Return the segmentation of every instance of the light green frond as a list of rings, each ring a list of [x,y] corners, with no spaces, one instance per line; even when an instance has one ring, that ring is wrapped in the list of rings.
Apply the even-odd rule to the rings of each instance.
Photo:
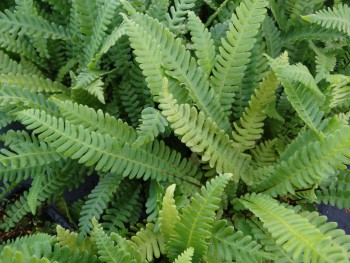
[[[28,13],[33,14],[37,14],[37,12],[34,6],[33,1],[34,0],[15,0],[16,6],[17,7],[15,7],[18,12]]]
[[[233,146],[233,143],[225,132],[219,128],[215,122],[213,122],[211,118],[207,118],[203,112],[198,112],[196,108],[186,104],[178,104],[167,88],[166,78],[164,83],[162,96],[159,107],[162,111],[162,113],[167,119],[175,133],[181,137],[181,141],[195,153],[201,154],[203,162],[208,160],[211,168],[215,167],[218,173],[226,172],[230,172],[237,176],[242,173],[248,164],[248,156],[241,153]]]
[[[175,186],[177,185],[173,184],[167,188],[164,196],[162,204],[162,208],[159,212],[158,223],[159,221],[159,228],[163,236],[166,243],[169,241],[170,237],[174,235],[175,234],[175,230],[174,228],[176,223],[180,221],[179,213],[176,206],[174,196]]]
[[[57,242],[53,247],[53,251],[50,257],[48,258],[50,259],[52,263],[98,263],[102,262],[98,260],[97,255],[90,254],[86,251],[81,252],[77,249],[73,249],[66,246],[61,247]]]
[[[18,62],[11,58],[2,50],[0,50],[0,69],[2,73],[10,73],[17,74],[30,73],[34,73],[32,72],[28,72],[26,68],[25,70],[22,65]]]
[[[54,102],[58,107],[63,117],[71,123],[75,125],[83,125],[83,127],[92,131],[108,134],[115,138],[119,141],[133,143],[137,139],[137,135],[135,130],[121,119],[117,119],[107,113],[105,113],[101,110],[96,110],[85,105],[80,104],[69,101],[61,101],[54,98]]]
[[[49,39],[60,39],[67,40],[71,38],[71,32],[61,26],[56,24],[52,22],[51,23],[39,16],[25,13],[13,13],[8,10],[3,11],[5,12],[0,12],[0,27],[1,25],[0,33],[8,32],[29,35],[27,36],[34,37],[39,37]]]
[[[173,260],[185,250],[190,247],[194,248],[193,262],[196,263],[201,261],[201,259],[207,252],[209,244],[209,240],[212,235],[211,233],[212,225],[215,219],[215,212],[219,207],[220,199],[226,186],[232,175],[230,174],[223,174],[207,182],[206,186],[201,188],[201,192],[194,195],[191,199],[191,203],[184,207],[180,215],[180,222],[175,223],[174,229],[175,235],[174,233],[167,244],[168,256],[170,260]]]
[[[150,88],[153,95],[158,96],[161,91],[161,82],[165,74],[163,67],[166,69],[166,74],[178,80],[178,84],[184,84],[188,93],[196,104],[207,116],[212,118],[223,130],[230,130],[230,125],[221,108],[213,89],[210,89],[208,79],[204,77],[202,68],[197,66],[196,61],[182,43],[181,39],[177,38],[165,28],[162,24],[146,15],[136,13],[131,16],[131,20],[125,18],[128,28],[134,32],[130,35],[130,40],[137,56],[136,60],[140,63],[140,67],[145,71],[145,66],[151,62],[156,64],[151,65],[152,75],[155,75],[157,81],[156,86],[157,90],[153,91],[151,86]],[[183,95],[178,92],[185,89],[176,86],[176,89],[169,85],[169,89],[174,92],[177,100],[181,101]],[[152,53],[153,57],[144,57],[146,53]],[[143,74],[148,77],[151,76],[146,72]],[[147,64],[143,65],[146,59]],[[145,48],[145,41],[147,45]]]
[[[346,4],[341,4],[334,7],[332,8],[334,9],[329,8],[318,11],[316,13],[309,15],[302,16],[303,19],[311,23],[315,23],[322,26],[326,28],[331,28],[336,29],[349,35],[350,35],[350,9],[348,5]]]
[[[92,220],[93,230],[91,234],[93,239],[96,243],[97,249],[99,255],[99,259],[103,262],[110,263],[131,262],[131,257],[129,253],[122,249],[119,249],[114,243],[113,239],[110,238],[103,230],[103,229],[100,224],[99,225],[97,221],[94,217]]]
[[[139,230],[136,234],[131,237],[132,244],[136,249],[137,250],[141,252],[141,256],[143,261],[146,260],[149,262],[153,261],[155,259],[160,258],[161,255],[164,254],[165,250],[165,244],[164,240],[162,236],[159,232],[155,234],[154,227],[155,227],[153,223],[148,223],[145,227]]]
[[[191,247],[188,248],[180,255],[175,259],[174,263],[192,263],[192,258],[194,253],[194,249]]]
[[[22,110],[27,108],[38,109],[42,109],[51,114],[55,116],[58,111],[57,107],[52,103],[48,101],[46,97],[41,93],[30,92],[30,91],[26,89],[22,89],[15,87],[11,87],[5,84],[0,91],[0,112],[6,112],[10,117],[14,113]]]
[[[155,19],[159,19],[158,20],[163,23],[166,22],[166,15],[168,11],[169,5],[169,0],[152,0],[147,10],[147,14]]]
[[[319,138],[315,141],[307,142],[303,145],[287,159],[283,160],[284,157],[282,156],[271,176],[260,184],[254,187],[255,191],[262,191],[273,196],[284,194],[288,192],[294,194],[296,189],[306,189],[314,186],[320,183],[322,179],[334,175],[337,170],[336,168],[345,169],[344,164],[350,163],[350,157],[348,145],[350,138],[350,129],[348,126],[344,126],[331,133]]]
[[[169,29],[176,34],[183,34],[187,31],[185,23],[188,13],[195,5],[196,0],[174,0],[174,5],[170,7],[169,12],[169,14],[166,14],[166,17],[168,24]]]
[[[166,118],[162,116],[160,112],[154,108],[148,107],[141,112],[142,116],[141,123],[137,130],[138,137],[137,139],[133,144],[133,146],[139,147],[144,144],[146,144],[154,140],[160,133],[164,133],[166,128],[168,125]]]
[[[1,74],[0,77],[0,83],[6,84],[10,86],[15,86],[19,88],[25,88],[33,92],[43,92],[54,93],[58,92],[58,93],[67,91],[67,88],[62,84],[55,81],[51,81],[51,80],[47,78],[43,78],[39,76],[31,74],[17,74],[9,73],[7,74]]]
[[[262,137],[263,131],[264,121],[267,116],[264,111],[268,104],[275,100],[275,92],[278,87],[279,83],[274,73],[275,72],[270,71],[266,78],[261,82],[259,89],[257,89],[249,102],[249,107],[246,108],[240,120],[239,124],[235,121],[234,124],[235,129],[232,133],[232,136],[236,143],[236,148],[243,152],[248,149],[253,148],[258,140]]]
[[[32,214],[35,215],[38,204],[38,198],[39,194],[42,190],[42,184],[45,174],[43,173],[39,174],[36,174],[33,179],[31,188],[29,189],[28,200],[28,205],[30,209]]]
[[[309,1],[297,0],[287,0],[284,7],[286,15],[290,17],[287,23],[287,27],[291,27],[294,25],[296,25],[302,21],[300,16],[306,14],[308,14],[314,11],[315,6],[320,2],[325,1],[323,0],[313,0]]]
[[[270,197],[260,194],[247,194],[238,201],[251,211],[264,223],[264,227],[271,235],[275,240],[278,245],[282,245],[287,254],[291,256],[295,262],[303,261],[304,262],[309,262],[313,260],[319,262],[348,262],[348,256],[346,251],[327,236],[321,233],[320,229],[309,223],[307,219],[297,214],[295,214],[293,210],[286,208]]]
[[[229,30],[226,35],[228,39],[222,39],[222,45],[219,49],[220,53],[216,61],[213,71],[213,75],[210,79],[211,85],[218,97],[222,107],[225,111],[226,115],[230,116],[232,109],[232,105],[234,101],[234,97],[243,78],[246,66],[249,62],[250,52],[253,47],[256,40],[255,36],[258,34],[258,30],[265,16],[266,11],[267,1],[263,0],[245,0],[236,10],[237,14],[232,14],[231,21],[229,24]]]
[[[51,261],[44,257],[43,258],[39,258],[33,255],[34,256],[29,255],[25,255],[24,252],[16,250],[9,246],[6,246],[3,251],[1,256],[0,261],[2,263],[28,263],[26,262],[35,263],[50,263]]]
[[[60,246],[62,247],[66,246],[73,250],[78,249],[82,254],[85,250],[91,254],[95,251],[94,250],[91,239],[90,237],[85,237],[81,243],[80,246],[77,241],[78,237],[78,233],[74,232],[72,232],[69,230],[64,228],[59,225],[58,224],[56,228],[57,236],[57,240]]]
[[[17,114],[22,123],[32,130],[34,134],[40,134],[38,138],[42,138],[60,153],[73,159],[78,159],[78,162],[90,166],[95,165],[95,170],[98,171],[122,174],[126,177],[133,178],[156,179],[160,181],[167,180],[171,182],[183,180],[188,183],[184,189],[190,190],[199,184],[194,176],[201,176],[196,166],[187,160],[182,158],[180,154],[175,151],[171,151],[163,142],[154,141],[154,142],[141,149],[136,148],[127,143],[120,142],[108,134],[103,134],[85,129],[81,126],[76,126],[60,118],[56,118],[47,114],[43,111],[31,109],[23,111]]]
[[[330,204],[334,206],[336,206],[341,209],[350,209],[350,175],[349,171],[345,170],[344,171],[340,171],[338,175],[337,176],[337,181],[333,184],[325,187],[321,186],[316,192],[317,199],[315,200],[317,203],[321,203]]]
[[[350,260],[350,252],[349,254],[350,246],[350,235],[347,235],[344,230],[340,229],[337,228],[338,224],[335,222],[327,222],[327,217],[323,215],[320,215],[317,211],[311,212],[304,211],[306,212],[301,212],[300,215],[308,219],[309,222],[319,229],[320,229],[321,233],[325,235],[330,237],[334,242],[340,246],[347,252],[348,260]]]
[[[209,76],[214,65],[216,56],[215,49],[214,41],[212,39],[211,34],[201,21],[199,17],[196,16],[193,12],[189,12],[188,15],[189,19],[187,25],[190,31],[192,37],[191,39],[193,43],[193,47],[194,47],[198,65],[202,67],[205,75]]]
[[[250,236],[245,235],[240,231],[235,231],[232,226],[228,226],[226,220],[220,220],[215,222],[211,231],[212,233],[211,242],[208,253],[213,254],[223,262],[259,262],[262,260],[273,260],[275,257],[271,254],[263,250],[261,245],[260,245]]]
[[[306,66],[301,64],[291,65],[278,62],[278,60],[271,60],[270,64],[277,77],[281,82],[287,95],[288,99],[300,117],[309,127],[315,131],[317,131],[324,114],[321,110],[325,97],[319,89],[313,77]],[[285,52],[282,56],[283,57],[287,56]]]
[[[82,208],[79,220],[79,232],[78,241],[80,244],[84,237],[89,233],[93,226],[91,221],[93,217],[98,221],[114,194],[118,189],[120,183],[122,179],[122,176],[115,174],[107,174],[99,180],[97,185],[91,192],[88,196],[86,201]]]

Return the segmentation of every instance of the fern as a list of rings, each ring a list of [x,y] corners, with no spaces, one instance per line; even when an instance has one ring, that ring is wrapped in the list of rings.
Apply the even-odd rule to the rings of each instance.
[[[350,22],[349,18],[350,12],[350,8],[345,4],[340,4],[340,5],[333,7],[333,9],[329,8],[325,10],[322,10],[318,11],[314,14],[303,16],[301,17],[305,20],[311,23],[315,23],[320,25],[326,28],[330,28],[331,27],[347,34],[350,35]]]
[[[3,253],[2,259],[0,259],[0,262],[7,263],[23,263],[28,262],[28,260],[33,263],[50,263],[50,261],[46,258],[44,257],[40,259],[38,257],[34,256],[25,256],[25,254],[23,252],[14,250],[10,247],[5,247]]]
[[[42,189],[41,190],[43,180],[45,175],[43,174],[37,174],[34,178],[32,183],[32,187],[29,189],[28,200],[28,205],[33,215],[35,216],[38,203],[37,201],[39,194],[39,193]]]
[[[88,196],[88,198],[82,208],[81,216],[79,220],[79,233],[78,242],[80,243],[82,240],[89,232],[92,229],[93,225],[91,222],[92,218],[99,219],[106,208],[109,202],[113,195],[117,190],[120,183],[122,179],[121,176],[114,174],[108,174],[102,177],[97,185],[91,192]]]
[[[189,11],[190,10],[194,7],[196,1],[192,0],[174,0],[174,6],[170,6],[170,14],[166,14],[167,23],[168,21],[170,31],[172,31],[176,34],[184,34],[186,31],[185,23],[184,22]]]
[[[169,0],[154,0],[156,1],[151,1],[151,2],[147,10],[147,14],[155,19],[157,19],[161,22],[166,22],[166,14],[168,10],[169,4]]]
[[[189,248],[188,248],[180,255],[175,259],[174,263],[190,263],[192,262],[192,258],[194,253],[194,249],[191,247]]]
[[[243,262],[257,262],[263,259],[268,260],[276,259],[272,255],[262,250],[260,245],[249,236],[243,236],[243,233],[239,231],[235,231],[233,227],[227,226],[227,222],[225,220],[221,220],[214,223],[212,230],[211,244],[208,253],[213,254],[218,258],[223,261],[232,262],[230,261]]]
[[[166,128],[168,124],[167,120],[162,116],[160,112],[153,108],[148,107],[143,110],[141,114],[142,114],[142,122],[138,128],[138,136],[137,140],[133,143],[133,146],[139,147],[144,144],[146,144],[154,140],[160,133],[164,133]]]
[[[232,15],[231,20],[232,21],[229,25],[229,30],[227,33],[227,40],[222,39],[222,47],[219,49],[220,53],[213,68],[213,75],[210,79],[211,85],[215,91],[227,116],[231,115],[232,109],[232,105],[234,101],[234,96],[241,82],[246,65],[249,62],[250,52],[253,47],[256,40],[254,37],[257,33],[266,12],[266,8],[267,2],[263,0],[256,0],[252,1],[248,0],[243,2],[237,10],[236,10],[238,17],[234,14]]]
[[[210,167],[216,167],[217,173],[226,172],[233,172],[238,175],[247,164],[248,160],[245,155],[241,154],[233,147],[231,142],[228,137],[210,118],[206,118],[202,112],[198,113],[196,109],[187,104],[178,105],[169,92],[167,88],[167,82],[165,78],[163,87],[164,91],[162,95],[164,98],[160,100],[160,108],[162,109],[162,113],[171,125],[169,126],[174,130],[175,134],[180,135],[183,143],[185,143],[193,152],[200,153],[203,161],[209,161]]]
[[[244,206],[258,216],[260,220],[264,223],[264,227],[269,231],[277,244],[282,244],[282,246],[288,254],[292,257],[294,261],[302,261],[307,262],[311,260],[311,258],[321,262],[347,262],[347,255],[343,249],[333,241],[323,234],[316,227],[311,224],[304,218],[296,214],[291,210],[280,205],[270,197],[264,195],[248,194],[239,200]],[[288,229],[290,231],[285,231],[284,229]]]
[[[182,252],[187,248],[192,247],[194,248],[193,262],[200,262],[200,260],[205,254],[208,248],[208,240],[211,236],[210,230],[212,229],[212,225],[215,216],[215,212],[218,208],[218,204],[223,191],[231,176],[227,173],[212,180],[206,184],[206,187],[201,187],[201,194],[197,194],[191,199],[191,203],[184,207],[180,216],[180,221],[174,225],[174,232],[167,245],[168,255],[170,260],[174,260]],[[192,220],[188,219],[192,218]]]

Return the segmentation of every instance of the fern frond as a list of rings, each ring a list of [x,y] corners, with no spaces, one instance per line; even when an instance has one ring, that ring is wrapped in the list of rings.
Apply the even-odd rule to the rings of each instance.
[[[127,143],[121,143],[116,139],[107,134],[103,134],[85,129],[81,126],[78,127],[60,118],[58,119],[38,110],[26,110],[16,114],[22,123],[27,126],[28,129],[32,129],[34,134],[39,133],[39,138],[43,138],[47,142],[59,152],[73,159],[78,159],[79,163],[83,163],[87,166],[95,165],[95,170],[105,172],[109,172],[122,174],[131,178],[137,177],[138,178],[143,177],[145,181],[149,178],[160,180],[179,181],[183,179],[189,184],[185,187],[190,189],[199,184],[193,176],[200,174],[196,166],[185,159],[181,159],[181,155],[165,146],[163,142],[154,141],[154,142],[141,149],[132,147]]]
[[[122,249],[118,249],[118,247],[114,245],[114,241],[104,232],[100,224],[99,225],[97,221],[94,217],[92,220],[93,229],[92,234],[92,238],[95,240],[99,257],[100,260],[107,263],[131,262],[131,257],[129,253]]]
[[[158,218],[159,212],[160,208],[161,209],[163,193],[164,193],[164,187],[161,185],[156,181],[151,181],[151,184],[150,184],[148,197],[145,205],[147,216],[148,214],[147,221],[150,222],[154,221]]]
[[[166,117],[171,127],[177,135],[181,136],[181,141],[187,145],[193,152],[201,154],[203,162],[208,160],[211,168],[215,167],[218,173],[226,172],[230,172],[238,176],[246,167],[249,161],[247,156],[237,151],[227,135],[209,118],[207,118],[203,112],[199,112],[193,107],[187,104],[178,105],[176,101],[168,90],[167,87],[167,82],[164,78],[163,92],[161,96],[159,108],[162,110],[162,114]]]
[[[350,129],[348,126],[344,126],[338,129],[333,133],[325,135],[325,137],[320,138],[315,141],[308,142],[295,152],[286,160],[279,160],[277,165],[271,176],[260,184],[254,187],[255,191],[263,191],[274,196],[287,193],[288,192],[294,194],[296,189],[310,188],[320,183],[323,178],[327,178],[335,174],[337,168],[345,169],[344,164],[350,163],[348,148],[347,146],[350,139]]]
[[[36,174],[33,179],[31,188],[29,189],[28,200],[28,205],[33,215],[35,215],[38,204],[38,198],[39,194],[42,190],[42,183],[44,179],[45,174],[43,173],[41,174]]]
[[[2,73],[10,73],[17,74],[30,73],[34,73],[32,72],[28,72],[27,69],[23,68],[23,66],[18,62],[11,58],[4,52],[0,48],[0,69]]]
[[[313,130],[317,131],[324,114],[325,113],[320,109],[325,99],[325,97],[319,89],[314,79],[311,74],[305,66],[301,64],[294,65],[290,65],[278,62],[277,60],[271,60],[270,64],[277,77],[281,82],[287,95],[289,100],[301,119]],[[282,55],[282,59],[288,55],[286,53]]]
[[[171,33],[159,22],[145,15],[134,13],[130,19],[124,18],[129,29],[127,33],[137,56],[136,60],[140,63],[140,67],[145,71],[145,67],[153,61],[150,69],[153,76],[154,74],[156,79],[150,88],[153,95],[159,96],[161,89],[161,82],[165,74],[163,67],[166,69],[166,74],[178,80],[179,84],[185,84],[187,90],[194,102],[207,116],[212,118],[223,130],[230,130],[229,123],[223,112],[215,95],[214,90],[210,89],[208,80],[205,76],[203,79],[203,72],[202,68],[197,66],[195,59],[190,54],[190,53],[181,42],[181,39],[177,38]],[[173,95],[181,101],[183,95],[179,93],[182,89],[177,86]],[[151,76],[147,71],[143,74],[148,77]],[[157,90],[152,90],[153,85],[156,85]],[[145,53],[153,56],[151,57],[145,56]],[[172,84],[168,88],[173,91]],[[145,48],[145,41],[147,44]]]
[[[33,92],[39,92],[58,93],[62,92],[67,91],[67,88],[62,84],[55,81],[51,81],[50,79],[46,78],[45,79],[36,75],[30,74],[15,74],[17,75],[10,73],[6,74],[1,74],[0,77],[0,83],[6,84],[10,86],[15,86],[19,88],[25,88]]]
[[[253,212],[264,224],[264,228],[267,229],[277,244],[282,246],[288,254],[292,257],[294,261],[299,261],[308,262],[312,260],[320,262],[348,262],[348,256],[346,251],[327,236],[321,233],[319,229],[313,225],[309,223],[307,219],[297,214],[292,210],[284,207],[270,197],[260,194],[248,194],[238,200],[245,207]]]
[[[174,263],[192,263],[192,258],[194,254],[194,249],[191,247],[188,248],[180,255],[175,259]]]
[[[219,23],[210,28],[210,32],[215,46],[215,54],[218,54],[219,52],[219,48],[221,45],[221,40],[222,38],[226,39],[226,33],[229,29],[229,21],[226,21],[222,23]]]
[[[212,72],[213,74],[210,79],[211,85],[218,97],[222,107],[224,110],[227,116],[230,116],[232,109],[232,105],[234,101],[234,97],[243,78],[245,69],[250,57],[250,52],[253,47],[256,40],[255,37],[261,24],[264,19],[266,11],[267,1],[263,0],[245,0],[236,10],[237,14],[232,14],[231,21],[229,24],[229,30],[226,35],[228,39],[222,39],[222,47],[218,49],[220,52]]]
[[[197,59],[198,65],[202,67],[205,75],[209,76],[214,65],[215,61],[215,57],[216,55],[214,42],[211,37],[211,34],[201,21],[199,17],[196,16],[193,12],[189,12],[188,15],[189,19],[187,25],[190,31],[192,37],[191,38]]]
[[[165,129],[168,125],[166,118],[162,116],[160,112],[154,108],[148,107],[141,112],[142,116],[141,123],[137,130],[138,136],[137,140],[133,143],[133,146],[139,147],[144,144],[146,144],[152,141],[161,133],[165,132]]]
[[[150,223],[148,223],[145,227],[139,230],[136,234],[131,237],[131,241],[132,241],[131,245],[135,247],[136,249],[137,250],[141,252],[141,257],[144,262],[146,260],[150,262],[154,260],[154,258],[159,258],[165,251],[165,244],[164,240],[162,236],[159,232],[155,234],[154,228],[154,224]]]
[[[23,34],[27,35],[31,37],[37,37],[49,39],[60,39],[67,40],[72,37],[71,32],[61,26],[56,24],[52,22],[51,23],[39,16],[25,13],[15,13],[5,10],[4,12],[0,12],[0,24],[1,28],[0,32],[3,33],[3,32],[18,33],[19,35]]]
[[[169,0],[154,0],[153,2],[152,0],[147,10],[147,14],[155,19],[159,20],[160,22],[165,23],[166,21],[166,15],[168,11],[169,5]]]
[[[212,233],[211,241],[208,253],[214,254],[224,262],[258,262],[262,260],[272,260],[276,258],[271,254],[262,250],[262,246],[257,243],[251,236],[246,236],[240,231],[235,231],[232,226],[228,226],[226,220],[220,220],[215,222],[211,231]]]
[[[253,163],[256,167],[260,167],[267,166],[272,164],[276,161],[277,157],[276,148],[276,144],[278,143],[278,139],[272,139],[274,140],[269,140],[262,142],[255,147],[255,148],[250,150],[250,152],[253,158]]]
[[[57,242],[53,248],[53,252],[49,258],[52,262],[57,263],[55,262],[64,263],[98,263],[100,262],[97,257],[96,255],[90,254],[86,251],[82,251],[84,252],[82,253],[77,249],[72,249],[66,246],[61,247]]]
[[[9,246],[6,246],[3,251],[1,257],[0,262],[3,263],[24,263],[28,262],[35,263],[51,263],[49,262],[51,261],[44,257],[40,259],[38,257],[29,255],[26,256],[23,251],[18,251],[14,249]]]
[[[228,174],[224,174],[217,177],[206,183],[206,186],[201,188],[201,193],[196,193],[194,197],[191,198],[191,203],[187,205],[182,209],[182,213],[180,215],[180,222],[175,223],[174,230],[175,234],[172,235],[167,245],[168,256],[170,260],[173,260],[185,250],[190,247],[194,247],[193,263],[200,262],[201,258],[206,254],[209,244],[209,240],[212,235],[210,231],[215,218],[215,211],[219,208],[218,206],[225,187],[230,179],[232,175]]]
[[[337,181],[335,185],[331,185],[326,187],[321,186],[319,190],[316,191],[317,200],[316,198],[315,202],[320,203],[330,204],[334,206],[336,206],[341,209],[350,209],[350,173],[346,170],[344,171],[340,171],[338,175],[337,176]]]
[[[274,73],[275,72],[270,71],[268,75],[262,82],[258,90],[257,89],[249,102],[249,107],[246,108],[245,111],[240,119],[240,123],[235,122],[234,125],[235,129],[232,133],[232,137],[237,143],[237,148],[242,152],[246,150],[254,147],[256,143],[261,137],[263,132],[262,128],[264,124],[263,122],[267,116],[264,111],[268,104],[275,100],[275,91],[278,87],[279,83]]]
[[[187,31],[186,30],[185,20],[187,16],[189,11],[195,6],[195,0],[174,0],[174,5],[170,7],[169,12],[169,14],[166,14],[166,17],[168,24],[169,29],[176,34],[183,34]]]
[[[281,33],[277,27],[276,26],[274,21],[270,16],[266,16],[262,24],[263,36],[265,40],[266,44],[266,49],[267,55],[268,55],[273,58],[274,58],[278,57],[280,53],[282,48],[282,44]]]
[[[78,233],[74,232],[72,232],[69,230],[64,228],[59,225],[58,224],[56,228],[57,236],[57,240],[60,246],[62,247],[66,246],[73,250],[78,249],[81,254],[85,252],[86,250],[89,254],[93,254],[95,252],[94,249],[91,238],[86,236],[79,246],[77,239],[78,239]]]
[[[301,16],[303,19],[311,23],[315,23],[322,26],[326,28],[331,28],[336,29],[347,34],[348,35],[350,35],[350,9],[348,5],[346,4],[339,4],[341,5],[334,6],[333,9],[329,8],[318,11],[316,13],[309,15]]]
[[[80,243],[83,239],[89,232],[92,229],[93,225],[91,221],[93,217],[97,220],[99,219],[106,208],[109,202],[114,194],[117,190],[122,179],[122,176],[115,174],[108,174],[101,178],[100,178],[99,182],[95,188],[91,192],[88,196],[86,201],[82,208],[81,215],[79,219],[79,231],[78,242]]]

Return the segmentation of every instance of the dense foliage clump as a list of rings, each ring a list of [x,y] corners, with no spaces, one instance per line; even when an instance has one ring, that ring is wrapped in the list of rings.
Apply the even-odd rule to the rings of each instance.
[[[0,262],[276,262],[349,262],[350,237],[318,213],[313,203],[324,203],[350,209],[350,174],[346,168],[350,163],[350,49],[350,7],[341,1],[243,0],[226,1],[170,0],[141,1],[131,0],[17,0],[0,2],[0,126],[4,132],[0,136],[3,146],[0,155],[0,198],[2,206],[0,227],[5,240],[0,246]],[[92,173],[99,178],[96,186],[82,199],[70,204],[64,200],[64,191],[77,189]],[[34,225],[30,229],[19,227],[30,223]],[[57,228],[49,219],[48,215],[58,223]],[[22,128],[12,130],[14,122]]]

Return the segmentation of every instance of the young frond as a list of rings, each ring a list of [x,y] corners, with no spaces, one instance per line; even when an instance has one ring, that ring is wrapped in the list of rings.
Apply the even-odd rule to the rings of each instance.
[[[180,136],[182,142],[186,144],[192,151],[201,155],[203,161],[209,161],[210,166],[211,168],[215,167],[218,173],[229,172],[239,176],[248,164],[249,160],[248,156],[239,152],[233,145],[233,143],[225,132],[219,128],[217,124],[210,118],[206,117],[202,111],[198,112],[196,108],[186,104],[178,104],[167,88],[167,82],[164,78],[163,92],[161,96],[159,108],[162,110],[162,114],[166,117],[176,135]]]
[[[170,240],[167,245],[168,256],[170,260],[173,260],[185,250],[190,247],[194,248],[193,262],[195,263],[200,262],[202,257],[206,254],[209,244],[209,240],[212,236],[211,231],[215,216],[215,211],[219,208],[218,206],[221,197],[226,186],[232,175],[228,174],[217,176],[217,177],[208,182],[205,187],[203,186],[200,193],[196,193],[194,197],[191,198],[191,203],[187,205],[182,209],[182,213],[180,215],[180,222],[175,223],[174,230],[175,233],[171,236]]]
[[[318,228],[313,225],[305,218],[295,213],[292,209],[286,208],[270,197],[262,194],[248,194],[238,200],[243,206],[251,211],[264,223],[264,227],[271,235],[277,244],[282,246],[289,256],[290,255],[295,262],[303,261],[304,262],[309,262],[313,260],[319,262],[348,262],[348,256],[345,250],[339,245],[324,234],[322,234]]]
[[[231,115],[234,97],[243,78],[246,66],[249,62],[250,52],[253,47],[256,40],[255,36],[258,34],[258,30],[265,17],[267,1],[263,0],[247,0],[242,2],[236,11],[237,15],[232,13],[231,21],[229,24],[229,30],[226,35],[227,39],[222,39],[222,45],[219,49],[220,54],[218,56],[213,69],[213,74],[210,80],[211,87],[213,88],[227,116]]]
[[[315,23],[322,26],[326,28],[331,28],[336,29],[347,34],[348,35],[350,35],[350,9],[348,5],[346,4],[341,4],[331,8],[329,8],[318,11],[316,13],[309,15],[302,16],[303,19],[311,23]]]
[[[194,249],[191,247],[188,248],[180,255],[175,259],[174,263],[192,263],[192,258],[194,254]]]

